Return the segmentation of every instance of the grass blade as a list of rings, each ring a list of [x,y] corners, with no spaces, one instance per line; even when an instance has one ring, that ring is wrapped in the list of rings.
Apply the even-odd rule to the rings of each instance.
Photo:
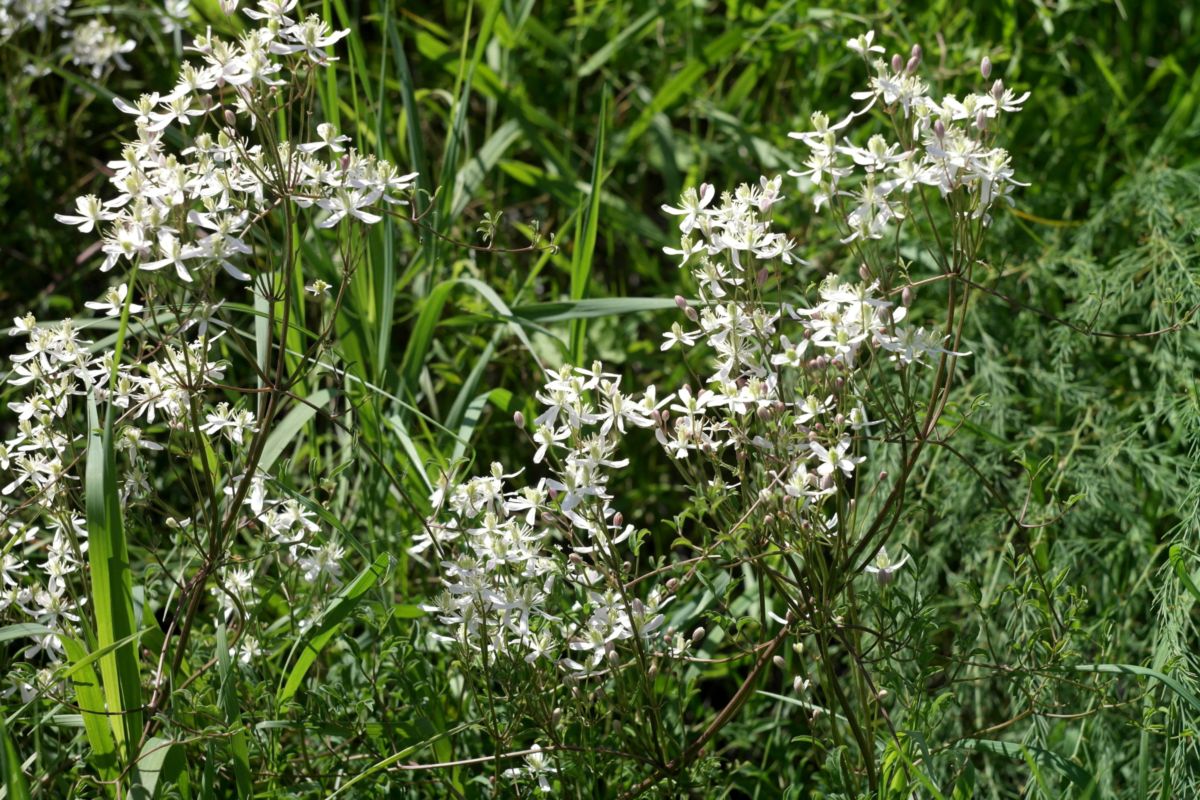
[[[27,780],[22,769],[19,756],[7,729],[4,715],[0,713],[0,777],[7,792],[7,800],[27,800],[31,797]]]
[[[381,555],[370,565],[339,591],[319,623],[313,626],[297,644],[302,649],[278,696],[279,702],[284,703],[295,695],[310,668],[322,650],[332,638],[339,624],[353,611],[364,595],[390,571],[394,558],[386,553]]]
[[[123,641],[135,634],[131,574],[117,483],[113,436],[113,409],[108,407],[102,429],[99,422],[94,394],[88,400],[89,434],[86,461],[86,504],[89,539],[88,555],[91,574],[91,600],[96,623],[97,646],[102,649]],[[126,761],[132,760],[142,726],[140,677],[135,637],[115,647],[99,660],[106,705],[119,755]]]
[[[601,184],[603,180],[603,164],[608,121],[609,91],[606,85],[601,101],[599,129],[593,157],[592,172],[586,213],[578,217],[574,245],[571,269],[570,299],[574,301],[582,300],[587,289],[591,274],[595,251],[599,222]],[[571,356],[575,364],[581,364],[584,358],[586,323],[580,319],[573,319],[570,325],[569,344]]]

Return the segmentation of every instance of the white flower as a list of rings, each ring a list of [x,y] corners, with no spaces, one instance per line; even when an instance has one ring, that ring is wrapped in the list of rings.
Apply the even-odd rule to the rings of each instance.
[[[100,301],[89,301],[85,303],[85,307],[99,311],[103,311],[107,317],[115,317],[122,314],[128,294],[128,286],[124,283],[109,289]],[[136,303],[130,303],[130,313],[135,314],[140,312],[145,308],[141,305]]]
[[[99,222],[115,219],[116,215],[104,209],[98,197],[90,194],[76,198],[76,215],[55,214],[55,219],[62,223],[77,226],[77,230],[84,233],[90,233]]]
[[[866,33],[847,41],[846,46],[854,52],[865,58],[871,53],[882,53],[886,50],[881,46],[877,45],[873,45],[874,35],[874,30],[868,30]]]
[[[328,147],[333,153],[342,153],[345,149],[342,144],[350,141],[350,136],[337,135],[336,130],[331,123],[322,123],[317,126],[317,132],[321,141],[299,145],[297,149],[305,153],[311,153],[316,152],[323,148]]]
[[[682,233],[687,234],[696,227],[700,219],[706,214],[705,209],[712,200],[715,194],[715,189],[711,184],[703,183],[699,188],[699,192],[694,188],[688,188],[683,194],[680,207],[674,207],[664,204],[662,210],[670,214],[684,217],[679,226]]]
[[[872,563],[867,565],[863,570],[869,574],[874,575],[877,581],[881,586],[891,583],[896,573],[909,559],[907,551],[900,560],[893,562],[888,555],[885,547],[881,546]]]

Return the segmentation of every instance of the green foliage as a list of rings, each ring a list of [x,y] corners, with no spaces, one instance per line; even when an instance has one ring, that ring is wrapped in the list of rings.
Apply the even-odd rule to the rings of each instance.
[[[425,604],[438,584],[406,551],[423,526],[439,474],[529,449],[510,416],[530,412],[541,366],[601,357],[646,381],[686,381],[685,367],[658,351],[685,282],[661,246],[678,244],[658,208],[701,180],[727,187],[796,166],[786,135],[817,109],[847,109],[854,84],[843,42],[872,25],[886,41],[935,43],[925,55],[946,84],[973,71],[985,53],[1032,101],[1007,134],[1033,182],[992,231],[994,248],[963,337],[972,351],[944,420],[960,428],[953,444],[930,453],[926,480],[913,482],[892,541],[914,555],[912,574],[875,593],[870,635],[858,643],[906,727],[874,742],[883,771],[878,797],[1190,797],[1200,795],[1200,662],[1197,627],[1200,575],[1200,395],[1197,391],[1200,225],[1200,37],[1193,8],[1175,3],[857,3],[825,8],[797,2],[383,2],[328,0],[303,6],[354,32],[317,88],[316,114],[353,136],[357,147],[421,173],[411,224],[389,218],[361,238],[362,257],[334,321],[304,299],[305,276],[339,282],[340,256],[325,238],[289,231],[299,263],[274,271],[292,305],[262,291],[229,299],[224,358],[250,351],[264,374],[332,323],[336,345],[296,381],[294,402],[265,444],[260,463],[287,489],[318,485],[323,534],[346,544],[349,581],[319,607],[292,607],[306,587],[292,579],[256,584],[260,610],[232,637],[206,591],[193,610],[208,624],[177,663],[156,664],[164,638],[140,597],[180,598],[180,577],[194,568],[162,520],[191,515],[178,482],[158,475],[162,507],[123,509],[116,491],[111,412],[83,432],[91,568],[84,641],[64,641],[70,692],[0,700],[0,764],[7,797],[115,796],[122,780],[139,797],[488,797],[498,763],[489,724],[447,651],[430,648]],[[160,86],[151,79],[184,57],[179,44],[145,24],[129,68],[97,80],[58,60],[42,78],[21,73],[28,43],[1,45],[8,82],[0,120],[0,199],[6,211],[0,296],[8,316],[70,317],[108,284],[83,255],[83,238],[48,217],[94,185],[132,126],[109,102]],[[693,767],[654,788],[660,797],[864,797],[849,744],[823,738],[822,710],[792,691],[790,672],[767,668],[751,697]],[[639,568],[686,558],[693,520],[677,518],[681,491],[667,457],[649,436],[629,441],[637,475],[619,490],[640,513]],[[676,618],[703,619],[713,641],[754,641],[757,586],[742,573],[714,583]],[[691,739],[740,687],[742,674],[725,663],[691,663],[666,721]],[[780,226],[794,233],[814,271],[795,279],[795,292],[824,272],[857,268],[830,255],[838,232],[794,203]],[[31,632],[0,633],[0,673],[35,687],[19,656]],[[572,720],[561,741],[586,749],[610,722],[598,697],[593,718]],[[635,759],[600,777],[596,796],[617,796],[649,771]],[[512,717],[550,718],[534,693],[499,700]],[[192,7],[192,28],[232,26],[210,2]],[[236,649],[243,636],[285,643],[246,663]],[[149,708],[160,668],[173,691],[170,707]],[[582,786],[595,766],[581,756],[563,769]],[[919,291],[914,309],[939,307],[942,290]],[[783,648],[789,671],[812,654]],[[539,679],[511,663],[510,681]]]

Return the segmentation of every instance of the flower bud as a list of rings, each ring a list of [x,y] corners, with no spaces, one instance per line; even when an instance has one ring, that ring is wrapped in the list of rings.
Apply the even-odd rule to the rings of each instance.
[[[624,561],[622,564],[622,569],[626,574],[630,573],[632,569],[632,564],[628,561]]]
[[[991,88],[991,93],[994,99],[999,100],[1004,92],[1004,85],[1002,79],[997,79],[993,84]]]
[[[614,527],[618,528],[622,528],[624,523],[623,513],[618,511],[614,515],[613,519],[613,523]]]
[[[860,265],[858,272],[860,276],[863,281],[868,281],[870,278],[870,271],[867,265],[864,263]]]
[[[888,472],[885,470],[878,472],[877,480],[881,482],[885,481],[888,476]]]
[[[889,693],[885,688],[880,688],[876,695],[877,699],[881,701],[885,699],[889,694]]]
[[[898,53],[893,55],[891,62],[892,71],[897,73],[901,71],[905,63],[902,56]]]
[[[226,124],[230,127],[236,127],[236,117],[232,110],[225,108],[223,116]]]
[[[906,65],[905,70],[907,74],[911,74],[915,73],[920,62],[920,58],[917,56],[911,56]]]
[[[987,114],[981,109],[976,113],[975,124],[976,128],[981,131],[986,130],[987,124]]]
[[[988,57],[984,56],[980,64],[980,71],[982,76],[985,80],[989,78],[992,70],[992,63]]]
[[[773,657],[773,662],[776,667],[782,670],[786,668],[786,662],[784,658],[778,654]]]
[[[914,298],[914,293],[911,286],[906,286],[902,288],[901,299],[902,305],[906,308],[910,307]]]
[[[806,692],[810,685],[810,682],[797,674],[793,681],[793,688],[795,692],[800,693]]]
[[[911,58],[921,59],[923,56],[923,50],[919,44],[914,44],[911,49],[910,54]]]
[[[563,713],[561,708],[556,707],[552,712],[551,719],[551,727],[558,727],[561,723]]]
[[[674,593],[677,589],[679,584],[678,579],[672,578],[667,581],[666,586],[668,592]]]
[[[824,491],[833,488],[834,484],[834,479],[832,474],[821,476],[820,483],[820,488]]]
[[[689,308],[689,304],[686,298],[681,295],[676,295],[674,298],[674,302],[679,309],[685,311]]]
[[[520,411],[516,411],[513,416],[513,421],[517,428],[521,429],[525,429],[525,419],[523,413]]]
[[[769,420],[771,415],[769,409],[765,407],[761,406],[756,409],[756,414],[760,420],[765,422]]]
[[[694,644],[698,644],[704,639],[706,632],[704,626],[698,626],[693,632],[691,636],[691,642]]]
[[[765,267],[760,269],[756,276],[757,285],[761,287],[765,285],[769,277],[769,270]]]
[[[945,135],[945,123],[939,118],[934,124],[933,128],[935,136],[939,140],[943,139]]]
[[[619,654],[614,650],[607,654],[608,661],[615,666],[619,663]]]

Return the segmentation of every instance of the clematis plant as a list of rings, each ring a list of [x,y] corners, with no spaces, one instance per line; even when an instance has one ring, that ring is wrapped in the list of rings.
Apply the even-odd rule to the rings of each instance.
[[[618,375],[599,363],[549,371],[534,418],[515,417],[536,447],[529,466],[494,465],[480,477],[441,476],[428,529],[411,551],[438,564],[443,593],[428,609],[441,622],[433,640],[458,652],[463,676],[485,714],[497,754],[532,747],[554,767],[538,774],[539,785],[597,789],[596,754],[631,779],[630,797],[661,782],[684,778],[771,666],[787,670],[800,701],[820,712],[828,741],[853,743],[853,773],[874,792],[883,781],[881,755],[888,746],[903,747],[889,721],[880,676],[863,655],[882,646],[889,634],[862,624],[879,586],[898,580],[910,554],[892,561],[907,483],[921,471],[922,455],[946,437],[939,426],[964,349],[963,326],[992,215],[1020,185],[1008,153],[996,145],[1005,117],[1025,102],[998,80],[981,93],[935,98],[920,74],[921,48],[885,61],[870,31],[848,43],[870,70],[869,84],[841,120],[813,113],[810,129],[790,134],[806,151],[792,175],[819,213],[833,214],[840,241],[802,244],[775,225],[772,212],[788,200],[782,175],[726,191],[702,183],[662,210],[678,219],[680,244],[664,249],[691,277],[694,299],[676,298],[682,317],[663,336],[662,350],[685,358],[691,384],[622,389],[637,377]],[[641,558],[638,510],[621,502],[619,475],[632,467],[623,445],[641,430],[654,433],[689,491],[679,494],[678,562],[654,563]],[[743,689],[707,719],[688,719],[673,700],[694,690],[694,663],[715,660],[741,669]],[[754,601],[739,613],[696,615],[708,592],[738,583]],[[916,319],[910,312],[917,287],[945,288],[941,319]],[[850,271],[819,273],[800,253],[835,247]],[[725,632],[709,647],[706,623],[758,632],[754,641]],[[515,768],[499,777],[522,782],[530,777]],[[621,724],[596,724],[604,713]]]

